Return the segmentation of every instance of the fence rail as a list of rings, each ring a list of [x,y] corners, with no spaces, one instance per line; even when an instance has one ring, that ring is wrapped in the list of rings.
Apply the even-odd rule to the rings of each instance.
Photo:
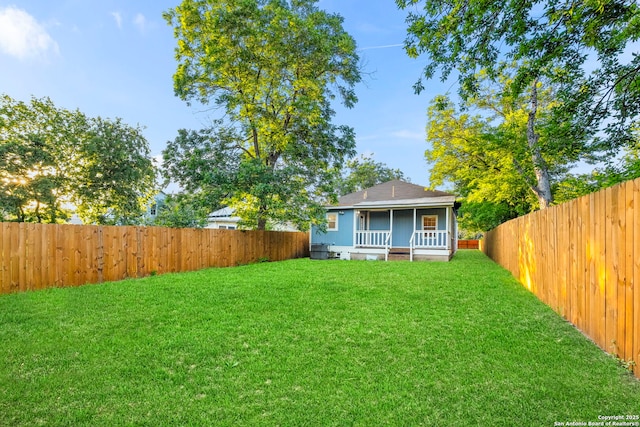
[[[578,199],[512,220],[487,233],[482,243],[482,249],[488,256],[508,270],[527,288],[558,313],[575,325],[604,350],[627,362],[635,362],[634,373],[640,378],[640,179],[636,179]]]
[[[225,267],[254,262],[262,259],[274,261],[309,256],[309,239],[307,233],[200,229],[178,229],[155,227],[111,226],[91,226],[21,223],[0,223],[0,293],[6,293],[55,287],[71,286],[172,272],[190,271],[210,267]]]

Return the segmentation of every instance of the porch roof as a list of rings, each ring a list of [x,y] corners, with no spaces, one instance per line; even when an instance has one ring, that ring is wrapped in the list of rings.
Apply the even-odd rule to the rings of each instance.
[[[427,190],[424,186],[413,184],[398,180],[393,180],[356,192],[343,196],[338,199],[338,204],[330,207],[343,208],[351,207],[354,208],[381,208],[404,207],[423,207],[446,206],[453,206],[455,202],[456,196],[450,193],[434,190]]]

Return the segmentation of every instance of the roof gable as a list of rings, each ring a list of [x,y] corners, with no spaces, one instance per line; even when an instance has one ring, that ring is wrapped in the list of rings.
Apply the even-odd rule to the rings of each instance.
[[[455,200],[455,195],[446,192],[435,190],[428,190],[423,186],[405,182],[400,180],[392,180],[363,190],[345,195],[339,198],[337,206],[376,206],[399,205],[410,205],[433,204],[440,202],[448,204],[452,204]]]

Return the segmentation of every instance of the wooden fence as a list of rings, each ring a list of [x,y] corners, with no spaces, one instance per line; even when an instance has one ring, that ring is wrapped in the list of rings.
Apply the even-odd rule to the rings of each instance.
[[[604,350],[627,362],[635,362],[634,373],[640,378],[640,178],[510,221],[487,233],[480,247],[488,256],[508,270],[531,292],[582,331]]]
[[[155,227],[113,226],[90,226],[20,223],[0,223],[0,293],[6,293],[55,287],[71,286],[172,272],[190,271],[210,267],[225,267],[265,260],[274,261],[309,256],[309,238],[307,233],[198,229],[178,229]]]
[[[479,249],[479,240],[458,240],[458,249]]]

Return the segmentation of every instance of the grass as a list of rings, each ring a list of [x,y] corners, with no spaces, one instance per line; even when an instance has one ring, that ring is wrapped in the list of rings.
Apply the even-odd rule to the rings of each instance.
[[[197,425],[305,425],[552,426],[555,422],[598,421],[598,415],[640,414],[640,382],[515,282],[511,276],[477,251],[460,251],[451,263],[365,262],[295,260],[161,276],[97,285],[0,296],[0,425]]]

